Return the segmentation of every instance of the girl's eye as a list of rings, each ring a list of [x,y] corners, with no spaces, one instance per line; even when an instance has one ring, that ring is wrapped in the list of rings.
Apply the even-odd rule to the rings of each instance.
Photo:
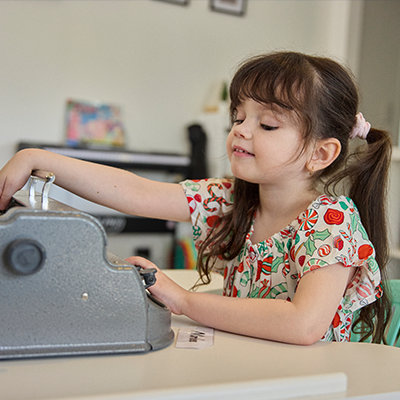
[[[268,131],[272,131],[278,129],[278,127],[274,126],[264,125],[266,124],[261,124],[262,129]]]
[[[233,124],[235,124],[235,125],[243,123],[243,120],[237,119],[235,120],[234,120]]]

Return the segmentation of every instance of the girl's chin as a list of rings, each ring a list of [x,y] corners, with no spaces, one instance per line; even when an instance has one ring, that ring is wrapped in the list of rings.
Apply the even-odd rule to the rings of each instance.
[[[241,179],[240,180],[250,183],[257,184],[260,182],[253,180],[255,179],[250,179],[252,178],[248,176],[248,174],[241,173],[237,171],[235,171],[231,169],[232,176],[237,179]]]

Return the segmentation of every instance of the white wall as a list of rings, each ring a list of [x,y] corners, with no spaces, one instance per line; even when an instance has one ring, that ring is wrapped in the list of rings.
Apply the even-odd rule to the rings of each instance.
[[[63,142],[64,105],[67,98],[113,102],[123,106],[129,148],[141,151],[162,151],[186,153],[190,150],[185,129],[201,114],[211,89],[222,80],[229,80],[237,64],[248,55],[278,49],[288,49],[334,56],[342,60],[347,57],[351,36],[349,21],[355,4],[361,2],[346,0],[321,1],[311,0],[249,0],[245,18],[213,12],[209,9],[209,0],[191,0],[189,5],[184,7],[153,0],[110,1],[12,0],[0,2],[0,167],[13,155],[16,142],[23,140],[57,143]],[[357,63],[353,51],[349,58],[350,63]]]
[[[360,50],[360,71],[359,80],[363,93],[361,104],[364,115],[368,116],[369,120],[373,126],[388,130],[392,134],[394,144],[398,145],[399,133],[400,101],[400,2],[396,0],[382,2],[378,0],[368,0],[365,5],[363,27],[363,38]]]

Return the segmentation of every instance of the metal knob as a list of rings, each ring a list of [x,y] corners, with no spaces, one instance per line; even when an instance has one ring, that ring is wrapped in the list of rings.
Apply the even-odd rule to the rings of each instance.
[[[30,275],[40,270],[45,262],[46,256],[46,252],[44,247],[36,241],[31,239],[16,239],[7,248],[5,254],[5,260],[10,269],[15,273],[23,275]]]
[[[156,283],[156,277],[155,275],[157,271],[156,268],[142,269],[141,267],[139,270],[139,274],[140,274],[144,284],[145,289],[146,289],[152,286]]]

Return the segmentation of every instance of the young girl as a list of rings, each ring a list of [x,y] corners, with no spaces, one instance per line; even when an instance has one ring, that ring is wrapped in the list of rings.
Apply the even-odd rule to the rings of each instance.
[[[258,56],[244,63],[233,78],[230,89],[232,127],[227,140],[227,150],[234,179],[213,179],[175,184],[154,182],[125,171],[68,158],[41,150],[29,149],[18,152],[0,172],[0,209],[4,209],[14,193],[24,185],[33,170],[53,171],[58,185],[87,199],[129,214],[180,221],[191,221],[198,252],[198,268],[203,281],[207,283],[211,269],[224,273],[224,296],[186,291],[158,270],[157,283],[149,289],[176,314],[184,314],[198,322],[218,329],[261,338],[297,344],[309,344],[321,340],[349,341],[354,312],[361,309],[358,319],[365,338],[373,335],[374,342],[381,342],[390,311],[388,299],[384,284],[384,271],[387,260],[387,241],[385,219],[385,196],[391,147],[388,133],[372,128],[357,111],[358,97],[356,88],[348,72],[337,63],[329,59],[288,52]],[[364,140],[361,150],[351,158],[347,157],[349,142],[354,136]],[[333,191],[343,179],[350,197],[331,197]],[[155,267],[149,260],[132,256],[129,261],[144,268]]]

